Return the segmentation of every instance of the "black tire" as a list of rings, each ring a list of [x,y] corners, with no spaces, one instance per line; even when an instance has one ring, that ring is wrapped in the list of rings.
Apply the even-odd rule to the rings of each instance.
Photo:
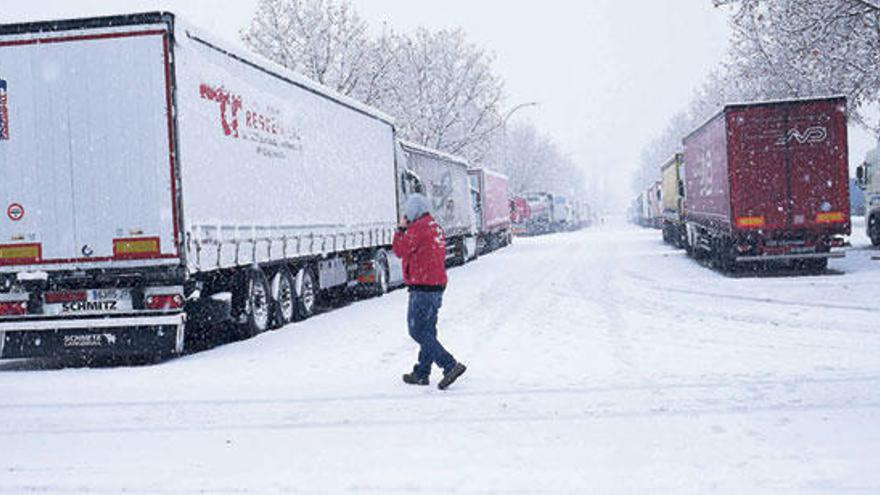
[[[829,258],[815,258],[813,259],[808,259],[803,261],[803,266],[807,271],[811,273],[818,274],[824,273],[828,269],[829,263]]]
[[[289,324],[295,320],[297,309],[297,301],[295,285],[295,281],[289,270],[286,266],[282,266],[275,274],[270,285],[271,287],[271,311],[273,328],[280,328]]]
[[[876,215],[872,215],[869,219],[868,232],[872,245],[876,247],[880,246],[880,221]]]
[[[313,317],[316,311],[318,294],[319,290],[317,280],[311,267],[304,267],[299,270],[296,279],[297,294],[296,315],[296,319],[301,321]]]
[[[725,273],[729,273],[731,274],[736,272],[738,266],[736,261],[737,255],[734,244],[733,242],[727,239],[723,239],[719,241],[720,255],[719,253],[720,269]]]
[[[250,338],[268,330],[271,323],[270,300],[270,289],[268,281],[263,271],[258,268],[242,269],[237,275],[235,285],[232,292],[232,315],[237,335],[242,338]]]

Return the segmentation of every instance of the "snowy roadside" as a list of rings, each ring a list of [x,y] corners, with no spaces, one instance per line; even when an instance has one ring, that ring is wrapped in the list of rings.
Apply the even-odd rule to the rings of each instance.
[[[846,260],[832,262],[832,272],[823,276],[727,277],[706,269],[661,243],[657,232],[610,226],[606,229],[520,240],[513,247],[451,272],[451,284],[441,311],[441,337],[471,369],[452,390],[412,389],[398,382],[415,355],[404,328],[405,292],[355,304],[272,333],[152,367],[0,373],[0,492],[253,492],[457,492],[649,493],[880,493],[880,428],[880,336],[876,326],[876,284],[880,268],[860,231]]]

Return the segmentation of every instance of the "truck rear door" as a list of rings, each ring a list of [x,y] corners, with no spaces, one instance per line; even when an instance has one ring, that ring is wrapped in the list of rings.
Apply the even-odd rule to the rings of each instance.
[[[735,225],[740,228],[787,229],[795,230],[848,221],[848,185],[846,179],[846,133],[845,120],[839,107],[843,102],[826,101],[796,102],[737,108],[729,113],[728,122],[734,155],[730,169],[733,212]]]
[[[0,36],[0,91],[2,95],[0,154],[0,201],[4,201],[0,223],[0,267],[13,270],[25,265],[77,265],[83,267],[178,259],[172,137],[171,86],[166,24],[117,29],[85,30]]]
[[[793,226],[821,227],[837,224],[847,224],[849,220],[848,168],[847,131],[844,115],[843,102],[824,101],[793,105],[789,110],[787,122],[789,129],[780,140],[784,140],[790,169],[790,219]]]

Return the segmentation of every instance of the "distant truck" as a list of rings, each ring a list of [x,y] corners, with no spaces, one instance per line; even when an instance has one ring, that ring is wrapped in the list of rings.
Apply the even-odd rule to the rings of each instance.
[[[628,210],[628,216],[630,223],[640,226],[643,226],[643,212],[645,211],[644,200],[644,193],[639,193],[632,201]]]
[[[662,210],[663,201],[662,192],[662,181],[656,181],[645,191],[645,219],[644,217],[645,226],[656,229],[661,229],[663,221]]]
[[[866,232],[871,241],[874,246],[880,246],[880,146],[867,154],[865,162],[857,168],[857,179],[858,185],[864,192],[864,202],[866,225]]]
[[[530,213],[526,223],[526,231],[527,235],[538,235],[547,234],[553,232],[554,212],[554,203],[552,194],[540,192],[536,192],[525,195]]]
[[[477,192],[475,209],[477,228],[479,235],[479,253],[485,253],[509,245],[512,239],[512,229],[509,190],[509,180],[505,175],[483,168],[473,168],[469,172],[472,187]]]
[[[683,170],[683,157],[682,153],[676,153],[661,167],[662,183],[662,225],[664,241],[676,247],[686,247],[686,231],[683,213],[684,195],[685,191],[682,174]]]
[[[527,223],[531,215],[531,211],[528,200],[524,197],[520,196],[516,196],[511,199],[511,212],[510,214],[513,234],[518,235],[522,235],[527,233]]]
[[[463,264],[477,255],[478,234],[482,237],[483,233],[478,231],[474,216],[470,185],[469,165],[465,159],[411,143],[401,141],[400,145],[405,157],[405,173],[406,179],[403,184],[403,196],[407,197],[414,192],[423,193],[429,200],[434,218],[443,229],[447,239],[447,259],[454,264]],[[506,191],[505,185],[505,216],[507,216]]]
[[[553,213],[552,230],[556,232],[568,231],[572,229],[575,222],[573,202],[569,200],[569,198],[559,194],[553,196]]]
[[[849,194],[846,101],[843,97],[736,105],[729,105],[684,140],[685,184],[686,196],[684,210],[688,242],[696,256],[707,256],[714,265],[728,271],[742,264],[776,260],[795,262],[810,270],[822,271],[827,267],[829,258],[843,257],[844,253],[833,250],[844,246],[844,237],[851,233]]]
[[[2,101],[0,148],[0,196],[5,214],[0,220],[0,358],[77,355],[164,355],[182,352],[186,325],[194,320],[229,321],[245,337],[313,315],[318,297],[349,287],[382,294],[401,270],[389,250],[400,212],[395,127],[386,115],[336,94],[281,67],[223,44],[167,12],[0,26],[0,94]]]

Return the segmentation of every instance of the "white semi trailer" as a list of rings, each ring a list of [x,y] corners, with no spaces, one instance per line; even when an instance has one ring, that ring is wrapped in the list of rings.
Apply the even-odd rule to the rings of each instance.
[[[405,180],[402,184],[403,196],[407,196],[415,192],[424,193],[431,205],[433,216],[443,229],[447,239],[447,260],[454,264],[463,264],[477,255],[477,230],[471,194],[471,189],[468,171],[469,165],[465,159],[401,140],[401,149],[405,158]]]
[[[396,140],[392,118],[338,95],[279,66],[231,48],[166,12],[123,16],[0,26],[0,199],[4,215],[0,220],[0,358],[69,355],[181,353],[188,320],[228,318],[245,337],[311,315],[322,292],[358,286],[382,294],[399,268],[389,251],[399,212]]]

